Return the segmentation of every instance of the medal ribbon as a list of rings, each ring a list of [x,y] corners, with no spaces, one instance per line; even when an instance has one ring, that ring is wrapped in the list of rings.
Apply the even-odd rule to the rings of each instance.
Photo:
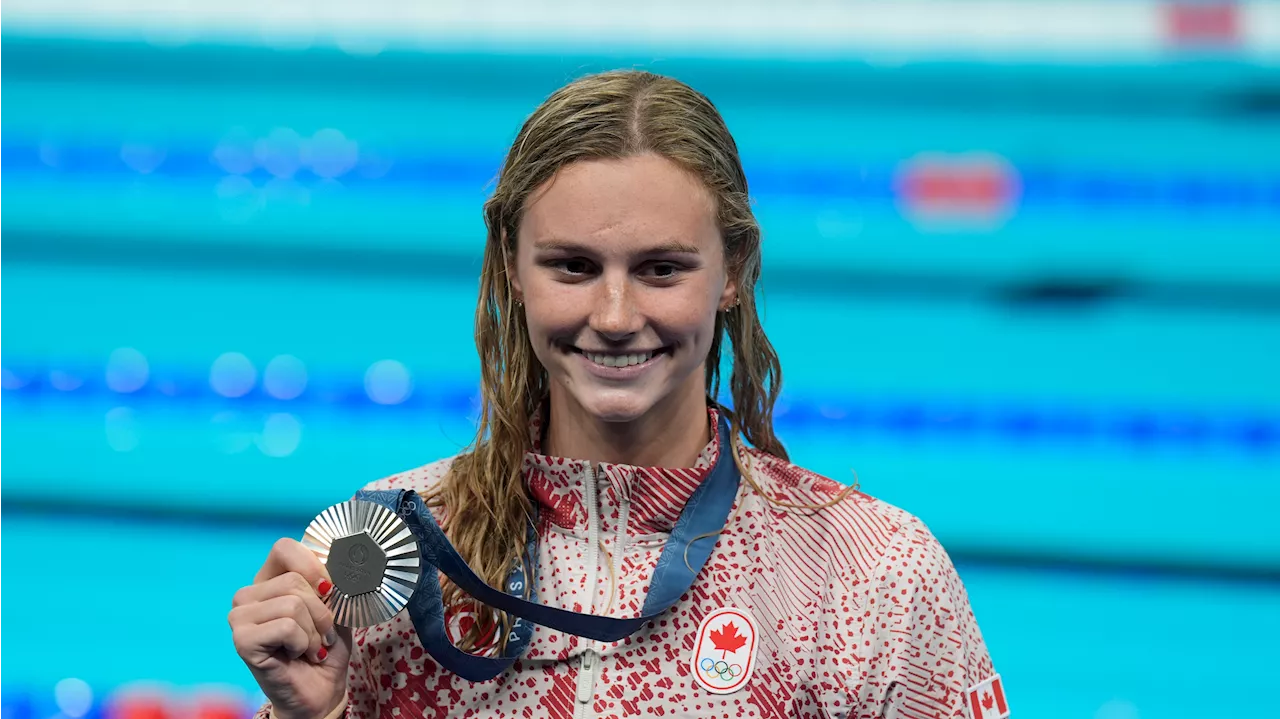
[[[419,496],[412,490],[361,490],[353,499],[375,502],[395,511],[414,533],[424,564],[408,607],[412,623],[424,647],[442,667],[470,681],[486,681],[503,673],[528,649],[535,623],[567,633],[604,642],[618,641],[630,635],[674,605],[689,588],[708,559],[729,516],[741,480],[733,456],[728,421],[721,415],[718,425],[720,452],[715,466],[687,501],[657,562],[641,615],[627,620],[554,608],[536,603],[536,587],[523,568],[537,563],[537,539],[535,527],[530,525],[524,560],[508,576],[505,593],[489,586],[472,571],[446,537]],[[462,590],[484,604],[517,617],[501,657],[481,657],[463,652],[453,645],[446,634],[444,603],[435,568],[442,572]],[[527,586],[529,599],[522,598]]]

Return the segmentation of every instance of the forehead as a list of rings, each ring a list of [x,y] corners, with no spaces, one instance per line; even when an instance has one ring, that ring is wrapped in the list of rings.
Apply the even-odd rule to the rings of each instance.
[[[526,247],[549,242],[582,244],[606,252],[640,251],[651,245],[676,242],[694,245],[703,253],[718,248],[721,242],[711,195],[700,180],[669,160],[651,153],[622,159],[591,160],[574,163],[562,168],[553,179],[534,192],[526,206],[520,228],[520,246]]]

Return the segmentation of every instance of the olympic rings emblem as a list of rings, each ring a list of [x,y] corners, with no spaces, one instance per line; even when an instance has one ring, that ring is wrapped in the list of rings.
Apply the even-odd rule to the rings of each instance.
[[[699,663],[699,667],[708,678],[718,678],[723,681],[729,681],[742,674],[743,668],[738,664],[731,665],[724,661],[717,661],[705,656]]]

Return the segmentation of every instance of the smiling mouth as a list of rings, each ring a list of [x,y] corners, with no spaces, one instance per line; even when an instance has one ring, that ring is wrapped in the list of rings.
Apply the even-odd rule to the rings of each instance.
[[[624,354],[591,352],[572,346],[573,351],[583,355],[594,363],[606,367],[622,368],[646,363],[654,357],[668,352],[669,348],[665,347],[650,351]]]

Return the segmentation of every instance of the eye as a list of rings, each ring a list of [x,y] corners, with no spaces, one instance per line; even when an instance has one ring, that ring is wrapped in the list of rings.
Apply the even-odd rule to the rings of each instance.
[[[579,276],[587,274],[591,269],[590,265],[587,261],[580,258],[565,258],[552,260],[546,263],[551,267],[567,275],[574,276]]]
[[[648,266],[647,271],[653,278],[662,280],[673,279],[679,274],[682,269],[679,265],[669,262],[657,262]]]

